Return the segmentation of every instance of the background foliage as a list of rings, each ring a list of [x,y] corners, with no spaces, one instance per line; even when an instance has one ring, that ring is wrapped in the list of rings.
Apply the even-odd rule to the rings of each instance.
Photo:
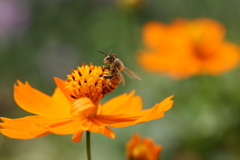
[[[223,23],[227,30],[227,40],[240,44],[240,8],[240,0],[194,0],[149,0],[141,9],[127,8],[121,8],[112,0],[90,0],[86,1],[72,0],[42,0],[28,1],[0,0],[0,94],[0,117],[16,118],[30,115],[16,106],[13,97],[13,85],[17,79],[30,82],[32,86],[50,95],[55,87],[52,77],[64,78],[69,73],[70,69],[74,69],[84,61],[88,65],[91,61],[96,65],[102,65],[103,55],[97,52],[98,50],[108,53],[111,48],[119,57],[126,66],[140,75],[143,81],[126,78],[126,87],[120,86],[111,94],[104,97],[102,103],[125,92],[129,92],[133,89],[142,97],[144,108],[150,108],[156,103],[173,94],[175,103],[172,109],[166,113],[164,118],[146,123],[124,128],[114,129],[117,138],[113,140],[99,134],[92,134],[92,158],[100,160],[111,159],[120,160],[125,159],[125,144],[133,133],[139,133],[145,137],[150,137],[163,146],[161,159],[187,160],[204,160],[208,159],[221,160],[231,159],[235,160],[240,159],[240,100],[239,96],[240,80],[239,68],[218,76],[196,76],[186,79],[177,81],[162,75],[154,75],[143,70],[136,62],[137,51],[143,48],[141,40],[141,29],[144,24],[152,19],[167,23],[176,18],[189,18],[208,17]],[[31,140],[15,140],[0,135],[0,160],[51,160],[56,159],[63,160],[68,159],[73,160],[86,159],[85,146],[85,138],[79,143],[73,143],[70,136],[51,135]]]

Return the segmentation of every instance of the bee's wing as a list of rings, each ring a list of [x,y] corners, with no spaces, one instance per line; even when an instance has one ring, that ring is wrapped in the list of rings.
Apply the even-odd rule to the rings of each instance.
[[[125,86],[125,80],[123,75],[119,72],[121,81],[123,86]]]
[[[120,80],[121,80],[123,87],[125,85],[125,81],[124,77],[121,73],[117,67],[116,68],[116,69],[118,73],[116,73],[120,75]]]
[[[141,78],[135,73],[126,67],[124,67],[123,72],[128,76],[131,78],[138,78],[136,79],[141,80]]]

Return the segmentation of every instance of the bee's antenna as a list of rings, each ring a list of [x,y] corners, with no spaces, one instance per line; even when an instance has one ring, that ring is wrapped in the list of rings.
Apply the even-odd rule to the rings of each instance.
[[[107,55],[107,54],[103,52],[99,51],[97,52],[104,54],[106,57]]]
[[[109,54],[112,53],[112,48],[109,53]]]

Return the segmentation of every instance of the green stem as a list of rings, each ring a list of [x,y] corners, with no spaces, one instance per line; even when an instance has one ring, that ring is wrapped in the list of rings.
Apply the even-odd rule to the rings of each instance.
[[[86,131],[86,140],[87,154],[87,159],[90,160],[91,160],[91,153],[90,140],[90,132],[88,131]]]

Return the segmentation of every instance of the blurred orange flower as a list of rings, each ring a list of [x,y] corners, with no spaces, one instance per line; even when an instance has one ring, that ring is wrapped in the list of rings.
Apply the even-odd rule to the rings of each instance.
[[[22,139],[29,139],[44,136],[52,133],[62,135],[73,134],[72,141],[79,142],[84,131],[96,132],[107,136],[111,138],[115,138],[114,132],[107,127],[123,127],[145,122],[163,117],[165,111],[169,110],[172,107],[173,101],[171,100],[172,96],[167,98],[150,109],[142,110],[142,102],[140,96],[134,96],[134,90],[129,94],[123,94],[110,100],[101,106],[100,101],[104,95],[102,91],[109,80],[103,77],[104,72],[101,66],[86,65],[73,70],[71,74],[67,76],[67,82],[55,77],[55,80],[57,87],[51,97],[33,88],[26,82],[25,84],[19,81],[18,80],[18,85],[14,85],[14,98],[17,104],[23,109],[35,115],[14,119],[0,117],[3,122],[0,123],[0,132],[6,136],[11,138]]]
[[[156,144],[149,138],[140,138],[142,137],[138,134],[136,134],[132,136],[131,140],[127,143],[126,147],[127,151],[127,154],[128,160],[158,160],[161,152],[162,151],[162,147],[160,145]]]
[[[199,74],[204,74],[217,75],[228,70],[235,68],[239,62],[239,46],[224,40],[225,33],[225,29],[220,23],[210,19],[204,18],[201,18],[190,21],[183,19],[178,19],[167,25],[159,22],[148,22],[143,28],[143,41],[146,49],[141,51],[138,57],[139,63],[147,70],[159,73],[164,73],[174,78],[180,79]]]

